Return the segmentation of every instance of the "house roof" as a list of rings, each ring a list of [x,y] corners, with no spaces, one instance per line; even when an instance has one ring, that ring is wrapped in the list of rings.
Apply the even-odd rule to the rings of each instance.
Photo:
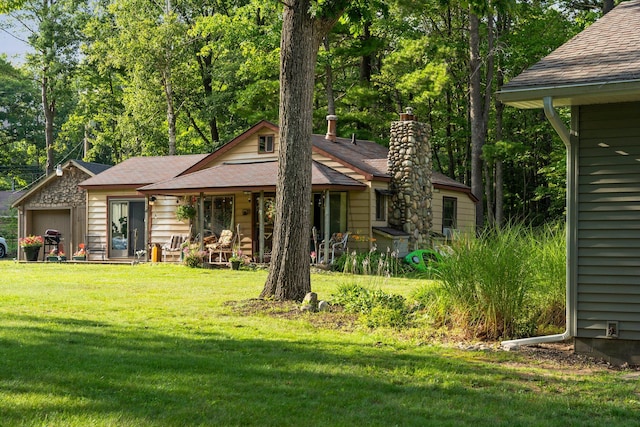
[[[117,165],[99,174],[80,183],[80,187],[85,188],[135,188],[157,182],[163,181],[175,177],[208,155],[204,154],[197,154],[195,155],[161,156],[141,157],[136,157],[128,159]]]
[[[556,106],[562,106],[636,101],[640,99],[640,19],[640,0],[624,1],[590,26],[518,76],[509,81],[498,93],[498,97],[503,103],[522,108],[541,108],[543,97],[552,97]]]
[[[318,135],[314,134],[312,137],[313,151],[317,153],[322,154],[364,175],[367,180],[377,179],[382,179],[386,180],[390,179],[387,162],[388,148],[374,142],[365,140],[355,140],[353,143],[351,139],[338,137],[335,142],[326,139],[324,135]]]
[[[92,177],[112,167],[113,166],[98,163],[86,162],[73,159],[66,162],[65,164],[61,166],[62,170],[69,170],[74,167],[82,171],[91,177]],[[43,178],[27,191],[22,193],[20,197],[15,200],[11,206],[15,207],[19,206],[23,201],[27,199],[33,194],[57,177],[56,173],[54,172]]]
[[[324,135],[313,134],[312,139],[312,150],[324,155],[365,176],[366,179],[389,179],[386,166],[388,149],[372,141],[357,140],[355,145],[351,143],[351,139],[345,138],[337,138],[336,142],[326,140]],[[180,174],[185,175],[197,171],[232,149],[237,145],[251,136],[265,129],[276,133],[280,130],[278,126],[266,120],[262,120],[247,130],[202,159]]]
[[[139,192],[153,194],[175,194],[199,192],[224,191],[230,191],[271,190],[275,191],[278,171],[278,164],[275,160],[266,162],[226,163],[174,178],[139,188]],[[317,190],[324,189],[348,189],[352,190],[365,189],[366,185],[334,170],[320,163],[314,161],[312,165],[312,187]]]
[[[71,160],[69,164],[74,164],[78,167],[85,170],[88,174],[93,176],[103,172],[108,169],[112,167],[111,165],[101,164],[99,163],[87,162],[79,160]]]
[[[5,211],[9,209],[14,201],[20,198],[26,191],[0,191],[0,215]]]

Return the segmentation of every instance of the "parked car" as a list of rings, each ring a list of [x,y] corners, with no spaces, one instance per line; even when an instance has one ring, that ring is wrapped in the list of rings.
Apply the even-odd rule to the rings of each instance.
[[[2,237],[0,237],[0,258],[2,258],[6,256],[7,252],[7,248],[8,248],[6,240]]]

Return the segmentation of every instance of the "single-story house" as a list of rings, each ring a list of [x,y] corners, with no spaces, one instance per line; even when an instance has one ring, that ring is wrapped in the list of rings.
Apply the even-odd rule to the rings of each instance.
[[[22,238],[29,235],[44,235],[47,230],[56,230],[61,234],[63,249],[70,254],[79,244],[85,242],[86,218],[86,191],[78,187],[79,183],[110,168],[109,165],[74,160],[70,160],[63,165],[59,165],[55,172],[44,178],[14,201],[12,207],[18,208],[18,237]],[[19,247],[18,258],[22,258],[22,251]]]
[[[567,330],[562,334],[504,343],[509,345],[574,338],[576,352],[605,357],[613,363],[640,364],[640,85],[640,0],[624,1],[582,32],[505,85],[498,95],[503,103],[520,108],[544,108],[546,114],[567,148]],[[569,127],[558,117],[555,107],[570,107],[571,122]]]
[[[233,230],[239,250],[257,260],[264,260],[270,252],[274,210],[279,147],[278,126],[267,121],[261,121],[209,155],[142,157],[129,159],[103,173],[82,182],[80,186],[87,190],[87,234],[101,236],[107,244],[107,258],[112,259],[133,257],[137,249],[168,243],[173,236],[207,237],[212,234],[219,236],[222,230]],[[349,247],[353,249],[370,249],[374,243],[380,250],[388,246],[400,255],[413,248],[424,247],[431,233],[446,234],[475,232],[475,200],[469,187],[430,170],[430,150],[427,142],[423,142],[425,154],[405,148],[416,142],[413,133],[396,144],[397,149],[389,149],[375,142],[336,137],[335,132],[335,118],[330,115],[327,135],[313,135],[312,199],[311,220],[320,241],[336,233],[350,232]],[[419,168],[408,166],[406,156],[418,166],[418,156],[429,168],[414,186],[413,193],[406,193],[409,185],[403,177]],[[185,205],[194,206],[196,214],[192,221],[176,219],[176,208]],[[391,173],[394,155],[401,170]],[[406,120],[407,126],[422,125],[413,120]],[[425,192],[428,196],[413,197],[416,191]],[[134,227],[138,231],[135,243],[132,234]]]

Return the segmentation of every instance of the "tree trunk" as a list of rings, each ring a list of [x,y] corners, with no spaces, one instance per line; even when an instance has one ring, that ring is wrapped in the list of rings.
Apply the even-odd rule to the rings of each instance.
[[[360,65],[360,82],[368,85],[371,81],[372,69],[372,61],[373,59],[371,54],[368,50],[368,53],[364,54],[361,58]],[[371,24],[368,20],[364,24],[364,33],[362,37],[363,45],[367,46],[371,38],[370,30]]]
[[[327,103],[328,115],[336,115],[335,106],[335,97],[333,87],[333,78],[331,62],[327,61],[325,68],[326,89]],[[323,42],[324,48],[327,52],[330,52],[330,47],[328,37],[325,37]]]
[[[49,80],[46,76],[47,70],[44,70],[41,85],[41,93],[42,103],[45,119],[45,141],[46,159],[45,170],[46,176],[54,172],[54,155],[53,150],[55,107],[55,101],[50,102],[48,96],[49,86],[48,84]]]
[[[302,300],[311,289],[310,280],[310,246],[311,156],[312,114],[315,67],[320,40],[313,20],[309,13],[310,0],[292,0],[284,5],[280,60],[279,165],[276,195],[276,212],[274,225],[271,267],[261,298],[272,297],[279,300]]]
[[[167,65],[164,75],[164,86],[167,105],[168,142],[168,155],[172,156],[176,154],[176,120],[173,99],[173,92],[171,78],[171,72]]]
[[[495,222],[497,229],[502,226],[504,219],[504,187],[503,164],[502,157],[498,156],[495,161]],[[500,142],[503,137],[503,122],[504,104],[496,99],[495,102],[495,114],[496,118],[495,129],[495,136],[496,142]],[[496,68],[496,90],[500,91],[504,83],[504,74],[501,65],[500,55],[498,58],[498,64]],[[504,34],[504,22],[499,14],[497,26],[498,34]]]
[[[482,176],[482,151],[484,140],[483,118],[482,109],[483,106],[482,97],[480,67],[481,63],[480,59],[479,44],[479,19],[477,15],[470,10],[469,19],[470,77],[470,89],[469,93],[470,113],[471,135],[471,186],[472,192],[480,201],[476,206],[476,226],[480,229],[483,225],[484,214]]]

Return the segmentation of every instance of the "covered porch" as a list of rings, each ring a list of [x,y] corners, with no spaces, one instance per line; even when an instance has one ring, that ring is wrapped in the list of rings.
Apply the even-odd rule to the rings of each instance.
[[[275,211],[275,194],[278,164],[274,161],[266,162],[226,163],[166,181],[142,187],[137,190],[147,197],[149,208],[149,242],[154,242],[154,232],[158,232],[163,228],[170,227],[168,214],[164,216],[165,225],[159,222],[163,217],[156,212],[166,211],[166,205],[174,206],[187,205],[192,207],[193,217],[189,219],[189,238],[192,243],[199,245],[200,250],[207,251],[210,262],[227,262],[230,253],[241,253],[243,257],[259,263],[265,263],[270,261]],[[347,226],[350,194],[361,193],[367,189],[367,185],[317,162],[312,163],[312,194],[310,210],[310,223],[319,241],[329,241],[333,233],[347,232]],[[231,247],[218,251],[213,246],[213,242],[220,237],[224,230],[229,230],[233,233]],[[327,254],[317,256],[329,259],[330,246],[325,245]],[[314,250],[313,237],[309,235],[310,253]],[[157,203],[163,201],[163,206]]]

